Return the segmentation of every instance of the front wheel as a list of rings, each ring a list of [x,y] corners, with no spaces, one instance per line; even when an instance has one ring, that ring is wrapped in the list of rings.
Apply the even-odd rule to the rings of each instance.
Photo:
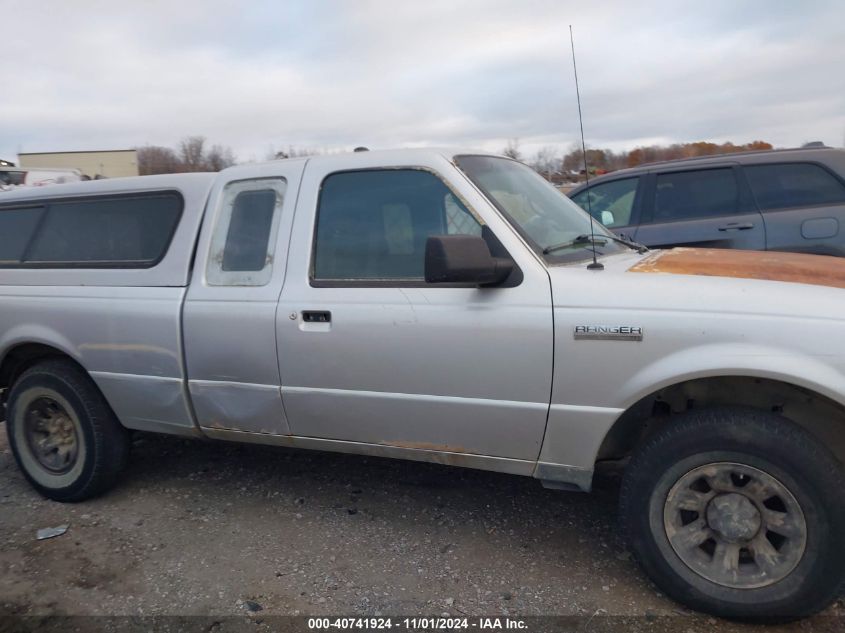
[[[14,384],[9,394],[7,410],[7,432],[14,457],[28,481],[46,497],[59,501],[81,501],[99,494],[112,485],[129,458],[130,433],[122,426],[89,376],[75,364],[62,360],[48,360],[27,369]]]
[[[803,617],[822,610],[841,595],[845,586],[845,480],[840,462],[809,433],[780,416],[754,409],[707,409],[683,415],[655,434],[631,460],[623,482],[620,504],[621,518],[634,554],[654,582],[670,597],[695,609],[724,617],[767,620]]]

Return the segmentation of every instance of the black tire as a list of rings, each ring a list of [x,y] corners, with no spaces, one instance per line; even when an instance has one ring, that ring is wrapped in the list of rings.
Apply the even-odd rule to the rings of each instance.
[[[746,408],[718,408],[695,411],[679,416],[649,438],[631,460],[623,479],[620,497],[620,518],[634,556],[663,593],[690,608],[722,617],[760,621],[782,621],[808,616],[824,609],[845,592],[845,479],[841,465],[829,450],[804,429],[776,414]],[[726,498],[738,499],[746,493],[743,510],[753,506],[758,513],[751,523],[741,523],[738,532],[723,522],[740,516],[736,505],[720,516]],[[790,514],[790,524],[796,526],[788,539],[768,531],[770,518]],[[761,537],[780,546],[775,557],[758,559],[758,553],[767,551]],[[772,490],[767,481],[786,490],[760,504],[759,500]],[[688,529],[691,538],[678,539],[679,531]],[[773,507],[784,515],[765,512]],[[724,553],[734,547],[730,560]],[[709,539],[698,545],[699,536]]]
[[[33,487],[49,499],[65,502],[78,502],[97,496],[112,486],[129,459],[130,432],[121,425],[102,395],[87,373],[70,361],[57,359],[41,362],[26,370],[15,382],[10,391],[7,406],[7,433],[13,454],[23,474]],[[56,464],[44,464],[50,460],[58,461],[58,449],[45,458],[40,440],[49,439],[52,445],[58,441],[74,446],[74,455],[65,454],[60,468],[50,468]],[[43,431],[32,431],[38,424],[32,420],[37,417],[43,428],[45,415],[60,421],[62,438],[55,440]]]

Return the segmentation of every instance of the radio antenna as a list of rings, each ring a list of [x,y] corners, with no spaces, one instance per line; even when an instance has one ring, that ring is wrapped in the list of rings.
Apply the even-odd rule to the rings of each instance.
[[[579,85],[576,62],[573,32],[572,25],[569,25],[572,57],[577,99],[579,120],[586,185],[588,213],[590,220],[590,238],[591,248],[593,255],[593,261],[586,267],[590,270],[604,270],[604,265],[597,261],[597,257],[595,245],[595,241],[594,218],[591,209],[591,197],[589,191],[589,173],[582,116]]]

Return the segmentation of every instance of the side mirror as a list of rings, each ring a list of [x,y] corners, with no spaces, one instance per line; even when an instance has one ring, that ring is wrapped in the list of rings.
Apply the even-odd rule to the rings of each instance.
[[[614,224],[615,220],[614,214],[610,211],[601,211],[601,223],[605,226],[610,226]]]
[[[468,235],[429,236],[426,243],[425,260],[425,280],[429,283],[473,283],[479,285],[494,285],[504,282],[512,272],[515,264],[509,258],[493,257],[483,237]]]

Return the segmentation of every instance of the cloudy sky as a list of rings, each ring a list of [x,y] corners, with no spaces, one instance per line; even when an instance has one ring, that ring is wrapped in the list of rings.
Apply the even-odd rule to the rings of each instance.
[[[0,157],[14,160],[16,152],[130,148],[147,144],[175,145],[185,135],[198,135],[231,147],[241,161],[264,160],[272,150],[293,146],[332,149],[366,145],[372,148],[448,144],[500,150],[509,138],[518,138],[526,155],[547,144],[567,149],[577,139],[578,127],[568,28],[574,26],[587,141],[591,146],[630,149],[636,145],[700,140],[746,142],[757,139],[788,147],[817,139],[839,147],[845,140],[845,4],[840,0],[728,0],[652,2],[533,0],[306,0],[302,1],[124,0],[1,0],[3,78],[0,84]]]

